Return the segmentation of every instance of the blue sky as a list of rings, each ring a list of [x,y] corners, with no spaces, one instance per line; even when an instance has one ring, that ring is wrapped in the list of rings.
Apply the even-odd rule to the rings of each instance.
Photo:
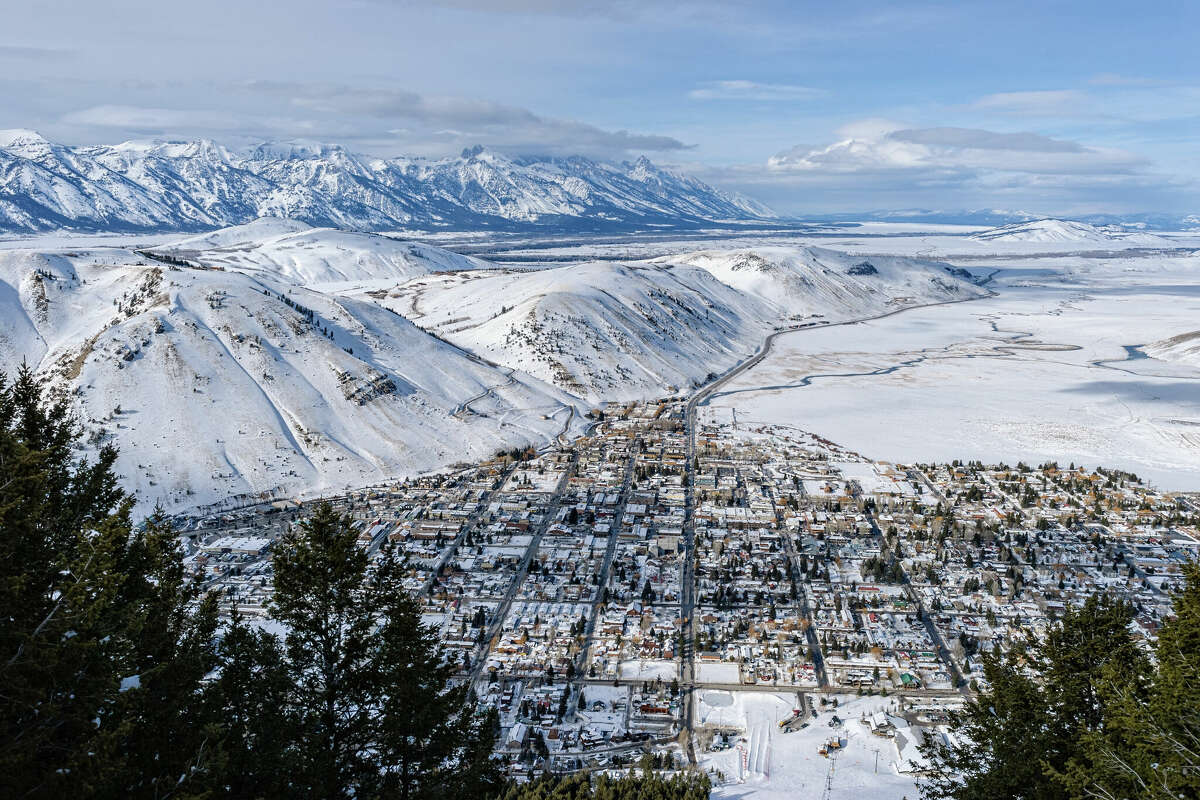
[[[721,2],[517,0],[298,0],[286,3],[43,0],[6,7],[0,33],[0,127],[27,127],[69,144],[108,143],[131,138],[212,138],[234,147],[262,139],[318,138],[371,154],[440,156],[479,143],[511,154],[582,154],[617,159],[643,154],[764,200],[781,211],[799,214],[893,208],[1000,208],[1059,214],[1139,211],[1200,212],[1200,2]]]

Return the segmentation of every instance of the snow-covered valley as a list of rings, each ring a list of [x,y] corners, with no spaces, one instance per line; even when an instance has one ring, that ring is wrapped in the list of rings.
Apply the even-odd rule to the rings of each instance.
[[[62,237],[9,240],[0,246],[0,366],[10,373],[23,359],[69,395],[95,446],[114,437],[121,446],[120,472],[144,509],[161,502],[171,512],[243,496],[315,494],[431,470],[583,430],[585,412],[606,401],[683,394],[755,353],[768,333],[791,327],[765,360],[708,398],[705,414],[796,425],[876,456],[904,459],[974,457],[1102,463],[1127,467],[1175,489],[1200,485],[1194,382],[1197,266],[1189,235],[1163,235],[1169,249],[1118,236],[1097,256],[1098,229],[1028,224],[1018,238],[939,230],[890,236],[789,235],[658,242],[631,259],[614,258],[608,244],[569,246],[579,262],[554,258],[515,269],[420,242],[266,219],[200,236],[145,241]],[[856,326],[823,326],[882,317]]]
[[[1168,490],[1200,490],[1200,366],[1196,359],[1196,319],[1200,318],[1200,265],[1195,234],[1171,235],[1172,249],[1146,248],[1136,240],[1124,244],[1125,250],[1094,251],[1094,231],[1073,242],[1058,241],[1049,253],[1046,242],[995,238],[907,237],[840,244],[851,249],[918,251],[992,273],[993,297],[970,303],[926,309],[837,329],[801,331],[781,337],[768,357],[712,396],[704,412],[708,419],[757,421],[787,424],[816,432],[867,455],[904,461],[973,460],[1040,463],[1050,461],[1124,468]],[[976,244],[986,241],[991,252],[984,257]]]

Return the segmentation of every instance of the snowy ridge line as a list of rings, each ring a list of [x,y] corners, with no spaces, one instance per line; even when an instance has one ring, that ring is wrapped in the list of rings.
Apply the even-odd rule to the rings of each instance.
[[[376,231],[424,228],[430,230],[626,230],[651,225],[690,228],[721,222],[761,224],[775,218],[771,210],[751,199],[721,191],[685,174],[656,166],[644,157],[632,162],[610,163],[577,156],[508,158],[480,147],[465,149],[459,157],[432,160],[404,157],[384,159],[361,156],[334,144],[266,143],[238,154],[207,140],[70,147],[48,141],[32,130],[0,131],[0,230],[14,232],[65,230],[95,232],[199,231],[244,223],[263,216],[284,217],[324,226]]]
[[[253,502],[265,492],[294,497],[319,496],[487,457],[505,448],[565,441],[589,424],[582,413],[601,402],[680,394],[736,367],[782,322],[800,328],[867,319],[905,307],[984,295],[985,291],[943,263],[900,257],[870,259],[813,246],[702,252],[632,263],[591,262],[540,271],[512,271],[432,246],[372,234],[315,228],[295,220],[265,219],[135,251],[111,246],[0,250],[0,282],[12,290],[0,295],[0,364],[9,370],[26,357],[72,401],[95,446],[118,436],[122,482],[148,508],[161,501],[169,514],[222,501]]]

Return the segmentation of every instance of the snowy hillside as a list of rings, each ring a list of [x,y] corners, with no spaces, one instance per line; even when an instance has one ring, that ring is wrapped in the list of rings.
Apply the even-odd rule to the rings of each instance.
[[[536,272],[475,272],[430,276],[393,289],[381,301],[428,330],[496,362],[522,370],[592,400],[640,397],[687,389],[754,352],[768,331],[799,320],[826,321],[868,317],[911,306],[983,296],[987,292],[940,264],[893,257],[866,260],[819,248],[765,248],[753,251],[713,251],[629,264],[585,263]]]
[[[770,210],[748,199],[726,194],[686,175],[660,168],[642,157],[635,162],[603,163],[580,157],[512,159],[475,147],[457,157],[437,160],[405,158],[382,159],[359,156],[335,145],[268,143],[238,155],[208,140],[185,142],[129,142],[112,146],[68,147],[52,143],[30,130],[0,131],[0,231],[29,232],[62,229],[85,231],[193,231],[240,224],[265,216],[295,219],[315,225],[364,230],[427,229],[527,229],[533,227],[578,230],[614,229],[645,225],[692,226],[716,220],[755,220],[773,217]]]
[[[175,268],[149,262],[128,251],[105,250],[47,253],[13,250],[0,252],[0,368],[11,372],[24,358],[71,396],[93,445],[115,436],[122,448],[118,471],[146,509],[160,500],[170,511],[240,494],[278,490],[291,493],[362,484],[487,456],[502,447],[554,437],[577,415],[568,408],[573,399],[532,379],[488,364],[421,331],[405,319],[373,303],[289,286],[284,292],[236,272]]]
[[[1115,243],[1136,244],[1150,246],[1162,246],[1170,243],[1156,235],[1139,232],[1130,232],[1116,228],[1100,228],[1087,223],[1053,219],[1043,219],[1034,221],[1010,224],[973,234],[970,239],[985,242],[1031,242],[1111,245]]]
[[[1192,331],[1149,344],[1143,347],[1144,352],[1151,357],[1159,360],[1178,363],[1193,366],[1200,368],[1200,331]]]
[[[590,262],[537,271],[515,271],[430,246],[276,219],[260,220],[136,252],[114,246],[0,250],[0,369],[11,372],[24,358],[72,399],[94,446],[114,435],[123,447],[119,470],[145,507],[159,501],[174,511],[241,494],[310,492],[363,484],[485,456],[516,444],[540,442],[581,428],[581,411],[599,402],[685,392],[754,353],[767,333],[790,324],[860,319],[908,307],[984,295],[965,271],[934,262],[898,257],[854,256],[826,249],[802,247],[700,252],[632,263]]]
[[[397,288],[380,301],[432,332],[497,363],[516,368],[592,400],[655,396],[686,388],[730,366],[756,349],[775,316],[770,306],[720,283],[703,270],[642,264],[588,263],[535,272],[476,272],[431,276]]]
[[[655,263],[689,265],[707,270],[720,281],[773,307],[777,316],[797,320],[812,318],[835,320],[866,317],[905,307],[982,296],[987,292],[970,282],[970,273],[940,263],[894,256],[872,256],[866,258],[818,247],[788,248],[764,248],[752,250],[728,250],[706,251],[657,259]]]
[[[168,255],[194,264],[240,271],[260,278],[311,287],[351,282],[383,282],[390,286],[431,272],[490,268],[487,262],[423,244],[401,241],[378,235],[313,227],[295,220],[264,218],[249,223],[155,247],[152,253]]]

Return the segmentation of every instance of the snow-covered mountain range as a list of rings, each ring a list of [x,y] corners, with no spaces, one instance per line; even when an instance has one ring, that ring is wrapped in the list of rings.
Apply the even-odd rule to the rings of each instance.
[[[747,198],[727,194],[684,174],[657,167],[643,157],[634,162],[610,163],[583,158],[509,158],[477,147],[465,151],[459,157],[437,160],[363,157],[334,144],[268,143],[238,154],[210,141],[127,143],[110,146],[66,146],[48,141],[31,130],[0,131],[0,231],[23,232],[58,230],[113,232],[198,231],[245,223],[264,216],[290,218],[315,225],[373,231],[409,229],[490,230],[566,229],[583,231],[627,228],[648,225],[686,227],[719,221],[763,220],[774,216],[769,209]]]
[[[122,446],[118,470],[145,510],[159,502],[172,512],[239,495],[310,493],[369,483],[480,458],[509,446],[541,442],[582,429],[584,412],[600,401],[659,396],[689,389],[753,353],[769,331],[797,323],[862,318],[905,307],[982,296],[967,272],[941,263],[896,257],[861,257],[821,248],[797,247],[701,252],[650,261],[591,262],[533,271],[513,270],[428,245],[272,218],[144,249],[66,245],[0,250],[0,371],[11,372],[25,360],[71,401],[94,446],[114,436]]]

